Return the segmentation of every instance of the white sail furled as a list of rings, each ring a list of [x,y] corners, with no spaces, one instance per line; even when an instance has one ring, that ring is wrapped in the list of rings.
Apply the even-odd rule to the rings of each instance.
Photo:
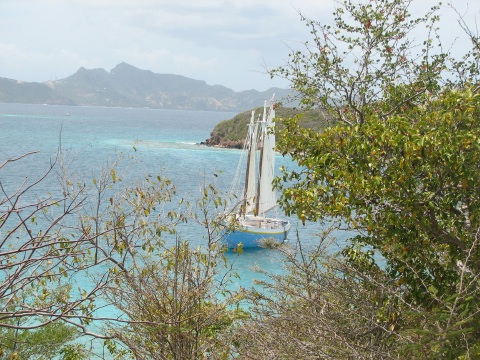
[[[245,186],[244,201],[242,212],[245,214],[251,212],[255,209],[255,200],[257,188],[256,183],[256,179],[257,175],[256,166],[257,130],[257,125],[254,118],[254,111],[252,111],[251,118],[249,125],[247,141],[248,150],[247,167],[245,182]]]
[[[257,214],[260,215],[265,213],[276,206],[276,195],[273,189],[272,183],[274,178],[275,158],[275,154],[274,150],[275,144],[275,135],[270,129],[273,125],[273,119],[275,116],[273,97],[270,103],[268,115],[266,113],[266,106],[264,106],[264,115],[262,123],[261,121],[262,143],[260,164],[260,175],[258,195]]]

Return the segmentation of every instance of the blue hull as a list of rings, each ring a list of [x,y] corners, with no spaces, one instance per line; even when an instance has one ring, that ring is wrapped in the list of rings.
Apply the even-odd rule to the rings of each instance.
[[[244,226],[237,229],[226,231],[225,236],[226,244],[228,248],[236,248],[240,246],[243,248],[257,248],[262,247],[266,243],[274,242],[279,243],[283,243],[286,241],[288,232],[290,228],[290,223],[287,221],[282,221],[283,226],[272,229],[259,228],[248,226]]]

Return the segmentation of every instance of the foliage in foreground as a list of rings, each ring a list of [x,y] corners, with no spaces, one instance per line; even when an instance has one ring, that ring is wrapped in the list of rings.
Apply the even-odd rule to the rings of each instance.
[[[425,358],[430,359],[476,359],[480,354],[478,335],[478,301],[480,290],[478,283],[479,273],[473,274],[458,270],[460,280],[455,291],[448,297],[438,298],[438,302],[434,309],[409,300],[408,289],[401,286],[367,256],[359,252],[355,261],[337,251],[344,246],[325,234],[319,238],[319,244],[313,248],[302,249],[299,241],[297,248],[283,247],[279,249],[283,255],[278,257],[287,264],[288,273],[281,275],[267,274],[270,280],[258,282],[261,288],[247,292],[252,317],[233,327],[237,358],[242,359],[373,359]]]
[[[10,359],[14,358],[21,359],[28,359],[39,358],[50,359],[59,355],[68,348],[67,343],[77,338],[79,334],[75,327],[59,322],[53,322],[38,329],[32,330],[22,330],[5,327],[0,328],[0,358],[5,359]]]
[[[276,138],[279,151],[292,157],[300,166],[300,170],[285,170],[276,184],[282,191],[282,205],[288,214],[297,215],[302,221],[337,220],[342,227],[358,234],[347,242],[342,254],[346,262],[364,273],[377,268],[385,279],[378,282],[377,287],[392,286],[383,302],[393,306],[393,317],[398,323],[391,324],[395,341],[388,350],[399,356],[438,358],[474,358],[479,356],[480,324],[478,279],[480,267],[479,249],[480,211],[479,163],[480,145],[480,95],[473,79],[478,79],[478,38],[460,21],[474,46],[460,61],[441,51],[441,42],[436,33],[439,19],[434,6],[425,16],[413,19],[409,11],[410,1],[394,0],[344,1],[335,10],[335,23],[327,25],[305,19],[314,39],[312,44],[306,43],[306,52],[293,52],[287,65],[270,73],[291,79],[293,88],[299,92],[304,105],[326,109],[339,124],[318,133],[299,127],[297,118],[287,119]],[[424,25],[425,41],[420,44],[408,34]]]
[[[419,317],[417,345],[429,347],[432,353],[445,352],[446,356],[457,356],[459,351],[467,351],[480,340],[478,276],[480,268],[479,237],[480,225],[480,188],[477,183],[480,176],[480,95],[475,89],[462,91],[449,91],[438,96],[423,107],[414,107],[401,114],[384,119],[372,117],[360,127],[336,126],[320,134],[298,128],[293,120],[286,124],[286,129],[279,141],[279,146],[294,157],[302,167],[301,172],[286,172],[283,180],[294,181],[295,185],[284,188],[282,201],[288,212],[312,220],[330,218],[341,220],[344,226],[359,233],[344,250],[344,254],[353,262],[366,255],[359,249],[367,245],[384,258],[386,275],[403,291],[402,302],[417,304],[424,310]],[[375,260],[369,258],[366,267],[376,266]]]
[[[22,184],[11,192],[1,184],[0,230],[4,230],[0,246],[0,322],[5,339],[19,339],[18,333],[33,338],[54,321],[64,321],[89,335],[100,295],[121,310],[124,317],[107,319],[110,333],[92,335],[122,341],[118,348],[108,339],[107,346],[117,357],[158,358],[375,358],[425,358],[472,359],[480,357],[480,291],[479,287],[480,173],[480,93],[465,79],[478,77],[478,47],[466,56],[464,62],[453,62],[447,54],[435,53],[433,43],[436,22],[435,8],[424,17],[411,19],[407,0],[381,0],[358,2],[346,1],[335,11],[335,28],[308,20],[316,43],[304,53],[294,53],[288,66],[272,73],[292,79],[294,88],[300,92],[304,104],[324,109],[340,124],[319,133],[298,126],[298,118],[286,119],[278,136],[278,149],[300,164],[300,170],[286,170],[277,184],[283,191],[282,203],[287,212],[305,221],[337,219],[340,227],[357,233],[334,255],[323,239],[315,250],[280,248],[290,266],[287,275],[271,275],[272,280],[232,298],[216,272],[223,258],[212,240],[216,221],[210,221],[211,198],[215,209],[225,203],[206,187],[198,208],[202,216],[188,215],[171,205],[173,186],[162,178],[125,189],[118,189],[119,179],[114,169],[107,169],[89,188],[65,175],[60,176],[61,194],[29,196],[37,184]],[[208,252],[195,250],[176,236],[176,224],[192,220],[207,228]],[[420,24],[426,25],[427,39],[419,49],[407,35]],[[244,295],[250,318],[232,308]],[[441,79],[450,61],[459,78]],[[76,348],[66,346],[62,355],[66,358],[81,357]],[[78,287],[80,274],[92,281],[90,288]],[[19,159],[10,159],[0,165],[2,171]],[[173,234],[177,242],[168,246],[165,240]],[[39,230],[40,218],[49,225]]]
[[[303,219],[317,219],[327,216],[344,220],[346,226],[359,232],[354,242],[374,246],[389,262],[389,272],[403,283],[411,285],[415,292],[411,294],[419,301],[426,296],[423,291],[434,285],[440,295],[449,289],[459,261],[469,268],[479,269],[479,259],[475,248],[480,221],[480,189],[476,186],[480,173],[480,126],[478,119],[480,112],[480,94],[468,90],[448,92],[424,108],[415,108],[405,113],[382,120],[371,118],[364,126],[351,128],[340,126],[328,129],[320,134],[298,129],[293,120],[279,141],[279,146],[289,151],[302,167],[302,171],[285,174],[284,180],[296,180],[295,186],[284,188],[283,203],[289,212],[297,214]],[[405,267],[404,261],[413,258],[421,258],[423,262]]]
[[[379,268],[361,269],[344,261],[341,256],[336,256],[331,252],[336,246],[326,233],[318,238],[319,243],[312,248],[305,250],[298,246],[296,250],[288,247],[279,248],[283,256],[279,256],[287,265],[288,272],[283,275],[267,274],[270,280],[259,282],[263,291],[250,291],[247,296],[251,303],[252,319],[245,321],[236,331],[238,359],[290,359],[294,358],[309,359],[382,359],[397,358],[399,348],[405,341],[398,333],[399,324],[405,325],[405,319],[397,317],[398,311],[395,296],[401,296],[401,291]]]
[[[111,286],[107,296],[129,320],[127,325],[122,327],[116,326],[111,328],[109,333],[126,346],[136,359],[182,359],[227,358],[231,349],[221,347],[217,338],[219,333],[230,326],[234,319],[242,312],[237,310],[227,310],[230,303],[224,276],[217,272],[224,267],[217,263],[222,256],[223,249],[206,251],[199,249],[191,248],[188,242],[177,240],[176,244],[144,262],[140,268],[134,268],[120,277],[121,286]]]
[[[313,220],[331,218],[342,221],[343,226],[358,233],[342,251],[348,260],[356,264],[363,256],[366,270],[376,266],[376,261],[360,249],[367,245],[384,259],[385,274],[403,293],[400,300],[418,314],[416,326],[409,329],[413,340],[409,348],[418,355],[457,357],[478,354],[480,318],[478,278],[480,267],[479,236],[480,226],[480,188],[477,183],[480,176],[480,95],[475,88],[461,91],[447,91],[430,100],[425,106],[416,106],[383,120],[373,116],[361,126],[339,126],[328,129],[321,134],[298,128],[294,119],[286,123],[286,128],[278,142],[280,148],[291,155],[303,167],[300,172],[285,172],[280,186],[288,181],[295,185],[283,187],[282,202],[288,213],[297,214],[300,218]]]

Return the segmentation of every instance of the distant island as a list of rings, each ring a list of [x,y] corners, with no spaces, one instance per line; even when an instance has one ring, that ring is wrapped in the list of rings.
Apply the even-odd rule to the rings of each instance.
[[[292,91],[286,89],[272,88],[263,92],[252,90],[236,92],[226,87],[219,85],[208,85],[205,81],[197,80],[178,75],[168,74],[159,74],[140,69],[122,62],[109,72],[103,69],[86,69],[82,67],[74,74],[64,79],[40,83],[36,82],[25,82],[0,77],[0,102],[9,103],[43,104],[83,106],[129,107],[140,108],[219,111],[239,112],[259,106],[274,93],[277,100],[286,99]]]

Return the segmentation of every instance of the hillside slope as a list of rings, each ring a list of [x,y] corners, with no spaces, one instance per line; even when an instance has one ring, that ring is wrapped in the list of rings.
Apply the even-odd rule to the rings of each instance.
[[[243,148],[244,143],[247,133],[248,126],[251,116],[251,111],[254,110],[256,114],[263,114],[263,108],[257,108],[237,114],[233,119],[225,120],[217,124],[211,133],[209,138],[202,142],[203,145],[230,148]],[[300,122],[300,126],[311,128],[318,131],[328,125],[324,115],[321,111],[315,109],[309,110],[302,110],[284,107],[277,107],[275,120],[281,127],[281,119],[286,118],[293,117],[297,115],[302,115]]]
[[[277,99],[286,98],[291,92],[285,89],[273,88],[263,92],[252,90],[237,92],[220,85],[208,85],[205,81],[192,79],[179,75],[154,73],[148,70],[142,70],[122,62],[109,72],[103,69],[86,69],[82,67],[74,74],[64,79],[39,83],[32,83],[0,78],[0,102],[61,104],[68,105],[120,107],[143,107],[160,109],[226,111],[239,112],[261,104],[275,93]]]

